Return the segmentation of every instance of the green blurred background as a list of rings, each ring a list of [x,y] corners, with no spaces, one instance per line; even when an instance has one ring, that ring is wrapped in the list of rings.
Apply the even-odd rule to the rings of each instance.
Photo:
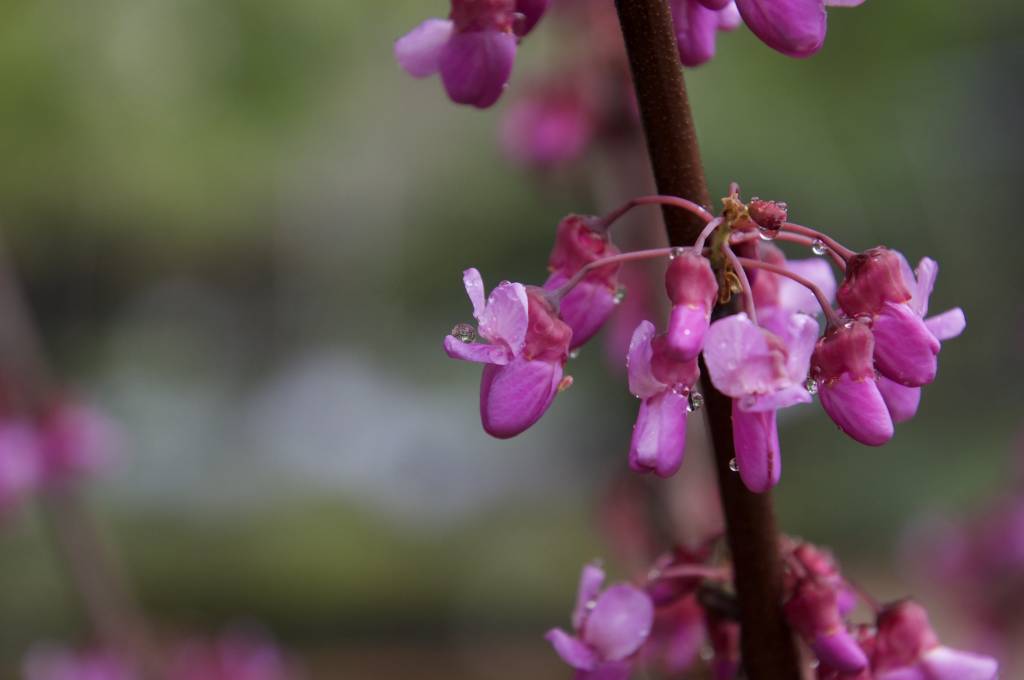
[[[259,619],[320,678],[561,678],[567,673],[539,635],[567,619],[580,564],[610,549],[595,527],[594,510],[609,480],[624,471],[634,403],[600,351],[585,350],[572,369],[577,381],[536,428],[510,442],[491,440],[479,429],[476,368],[446,360],[439,345],[451,325],[470,317],[459,271],[477,265],[490,285],[503,278],[540,282],[555,223],[563,213],[604,209],[570,183],[547,183],[503,160],[494,136],[505,101],[486,113],[450,105],[436,80],[412,81],[391,59],[391,42],[424,17],[446,12],[445,2],[280,0],[7,0],[0,8],[0,219],[60,374],[120,419],[129,442],[122,463],[90,487],[90,496],[151,612],[167,630],[213,630],[238,619]],[[821,227],[855,248],[887,242],[915,260],[928,253],[943,266],[932,308],[964,307],[969,330],[943,349],[939,382],[927,389],[920,413],[887,447],[869,450],[841,436],[815,405],[790,415],[781,430],[786,471],[775,496],[785,530],[833,546],[851,574],[875,585],[884,599],[915,590],[898,566],[896,550],[909,522],[935,509],[967,509],[1002,486],[1021,422],[1024,307],[1020,301],[1020,173],[1024,7],[1008,0],[974,3],[870,0],[857,10],[832,10],[827,47],[811,61],[791,61],[767,49],[744,30],[721,36],[716,60],[687,75],[709,180],[718,192],[737,179],[747,193],[787,200],[794,220]],[[82,639],[84,623],[32,507],[6,521],[0,536],[0,668],[11,668],[36,638]],[[507,100],[559,50],[559,34],[544,23],[523,47]]]

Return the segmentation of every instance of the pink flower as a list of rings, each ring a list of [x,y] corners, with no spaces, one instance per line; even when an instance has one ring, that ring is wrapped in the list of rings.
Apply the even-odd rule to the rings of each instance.
[[[680,360],[687,361],[696,358],[701,351],[710,321],[711,311],[718,293],[718,284],[709,261],[698,253],[688,250],[672,259],[667,269],[665,279],[666,290],[672,305],[667,334],[669,346]]]
[[[193,641],[186,644],[178,651],[171,665],[169,680],[285,680],[291,676],[281,653],[271,640],[263,635],[249,632],[231,632],[212,643]]]
[[[814,295],[809,289],[793,280],[765,270],[756,270],[748,274],[752,277],[751,284],[759,321],[771,330],[776,318],[788,314],[799,313],[816,316],[823,312]],[[833,270],[825,260],[818,258],[787,260],[781,250],[774,245],[762,243],[760,250],[761,260],[782,267],[809,280],[821,289],[827,299],[831,301],[835,298],[837,286]]]
[[[600,592],[605,576],[603,570],[595,565],[586,565],[582,571],[572,621],[574,634],[569,634],[559,628],[552,629],[545,636],[565,662],[577,671],[577,680],[627,680],[632,666],[631,658],[641,647],[650,633],[654,619],[654,607],[648,595],[638,588],[628,584],[616,584]]]
[[[595,132],[594,116],[583,96],[569,83],[558,83],[558,87],[543,88],[513,103],[504,115],[501,126],[500,141],[503,149],[510,158],[525,165],[541,168],[552,168],[575,160],[583,155]]]
[[[559,303],[560,316],[572,330],[571,350],[581,346],[596,334],[614,311],[617,303],[618,275],[619,265],[615,264],[590,271]],[[552,273],[544,285],[545,290],[553,291],[561,286],[584,267],[594,261],[619,254],[619,249],[609,241],[607,235],[591,229],[585,216],[569,215],[560,222],[557,228],[555,242],[548,261],[549,269]]]
[[[518,39],[532,29],[546,9],[549,0],[452,0],[449,20],[428,19],[395,42],[395,58],[406,72],[417,78],[423,78],[439,72],[449,98],[456,103],[486,108],[494,104],[503,92],[510,77],[515,57]]]
[[[662,477],[669,477],[677,471],[682,463],[685,451],[686,421],[689,391],[700,375],[696,359],[681,361],[675,358],[664,335],[657,337],[654,324],[644,320],[635,330],[630,344],[627,362],[630,391],[642,401],[632,436],[629,457],[630,468],[640,472],[653,472]]]
[[[823,580],[810,576],[799,581],[784,606],[787,619],[810,647],[818,659],[832,668],[847,673],[858,672],[868,666],[868,660],[855,639],[850,635],[842,619],[838,590]]]
[[[136,675],[130,672],[126,666],[110,654],[99,650],[77,652],[55,645],[40,645],[32,648],[23,660],[22,671],[23,680],[136,680]]]
[[[705,340],[704,357],[711,380],[717,389],[733,399],[732,412],[737,465],[743,482],[752,491],[763,492],[777,483],[781,473],[781,464],[775,414],[777,409],[812,401],[805,384],[811,355],[818,332],[817,321],[803,313],[783,316],[774,333],[753,323],[746,314],[741,313],[715,322],[710,326]]]
[[[86,405],[70,402],[59,404],[44,417],[41,428],[42,473],[45,481],[57,481],[90,473],[110,463],[118,454],[120,435],[115,424],[102,413]]]
[[[689,67],[698,66],[708,61],[714,56],[716,48],[716,33],[720,30],[733,30],[740,22],[739,15],[732,0],[672,0],[671,7],[680,58],[683,65]]]
[[[931,626],[925,609],[913,601],[905,600],[892,605],[881,612],[878,617],[872,664],[875,680],[994,680],[998,674],[998,663],[994,658],[955,650],[940,644]]]
[[[40,480],[41,473],[40,442],[37,432],[27,423],[16,421],[0,423],[0,514],[13,508],[25,494],[34,489]]]
[[[841,430],[857,441],[870,446],[878,446],[890,440],[894,432],[892,419],[875,378],[873,363],[874,340],[871,331],[864,322],[852,321],[843,326],[834,329],[817,343],[812,360],[812,374],[818,385],[821,403],[826,412]]]
[[[641,658],[648,666],[658,669],[666,677],[675,677],[693,666],[706,639],[704,620],[704,611],[695,594],[691,593],[674,601],[656,607],[652,631],[642,649]]]
[[[559,317],[541,289],[505,281],[495,288],[485,302],[483,281],[478,269],[464,271],[464,283],[479,324],[479,333],[488,343],[472,343],[472,337],[447,335],[443,346],[450,357],[485,364],[481,385],[480,404],[483,427],[492,437],[507,438],[519,434],[538,420],[552,403],[562,379],[572,331]]]
[[[743,20],[753,33],[768,46],[791,57],[807,57],[819,50],[823,44],[826,32],[826,6],[857,6],[864,0],[736,0],[736,5]]]

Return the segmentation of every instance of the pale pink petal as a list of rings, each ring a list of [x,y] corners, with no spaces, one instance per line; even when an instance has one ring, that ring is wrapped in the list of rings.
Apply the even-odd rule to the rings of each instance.
[[[538,360],[531,361],[520,357],[504,366],[489,364],[485,365],[482,378],[480,399],[481,415],[484,430],[496,438],[507,438],[520,434],[540,419],[553,401],[563,374],[561,363]]]
[[[740,410],[751,413],[773,411],[804,403],[809,403],[813,400],[805,385],[800,383],[770,393],[759,395],[747,395],[737,400]]]
[[[848,373],[844,373],[838,379],[819,385],[819,397],[822,405],[828,415],[842,431],[860,443],[871,446],[879,446],[890,440],[894,433],[893,422],[875,380],[869,379],[853,380]]]
[[[938,262],[925,256],[919,263],[915,272],[916,278],[916,285],[910,305],[919,315],[923,316],[927,315],[929,299],[933,291],[938,272]]]
[[[674,474],[682,464],[685,450],[687,399],[671,390],[665,390],[659,394],[643,400],[632,435],[629,458],[630,467],[637,472],[653,472],[662,477],[668,477]]]
[[[654,609],[651,599],[645,592],[631,585],[625,584],[618,584],[610,587],[600,595],[586,622],[582,635],[583,640],[596,651],[604,661],[621,661],[638,650],[649,634],[653,623]]]
[[[957,337],[963,332],[966,326],[966,321],[964,313],[961,308],[957,307],[946,311],[937,315],[925,319],[925,324],[928,329],[938,340],[943,341]]]
[[[710,321],[710,312],[702,305],[695,305],[684,304],[672,306],[667,331],[667,340],[675,358],[681,361],[688,361],[697,357],[703,346],[704,340]]]
[[[917,412],[921,396],[921,388],[904,386],[883,376],[878,376],[877,385],[894,423],[900,423],[910,420]]]
[[[551,630],[545,635],[545,639],[549,641],[564,662],[573,668],[586,671],[594,669],[598,662],[597,656],[593,650],[577,637],[572,636],[560,629],[556,628]]]
[[[821,307],[813,293],[807,288],[791,279],[766,272],[759,272],[759,275],[777,276],[778,283],[779,306],[793,312],[800,312],[814,316],[822,313]],[[832,268],[827,261],[819,258],[786,260],[785,268],[809,280],[820,288],[829,302],[834,302],[837,286],[835,276]]]
[[[665,390],[667,386],[656,379],[652,371],[651,362],[653,353],[651,343],[656,333],[656,329],[652,323],[645,320],[640,323],[634,331],[629,347],[627,358],[628,381],[630,392],[636,396],[645,399],[655,395]]]
[[[678,0],[672,3],[672,13],[680,59],[683,65],[689,67],[698,66],[710,60],[715,54],[717,32],[719,19],[717,11],[708,8],[694,0]]]
[[[747,26],[764,42],[771,47],[789,56],[798,57],[807,57],[822,47],[826,31],[826,14],[823,0],[737,0],[736,4]]]
[[[778,483],[781,473],[781,460],[775,411],[748,413],[740,410],[735,399],[732,406],[733,435],[738,471],[745,486],[756,494],[766,491]]]
[[[871,328],[874,339],[874,357],[877,370],[886,377],[908,386],[919,386],[933,382],[937,371],[937,355],[941,345],[922,320],[908,305],[885,302],[879,314],[875,317]]]
[[[838,671],[845,673],[856,673],[867,667],[868,660],[864,652],[853,637],[844,629],[839,629],[831,633],[819,635],[811,642],[810,646],[815,655],[821,662]]]
[[[786,386],[788,382],[782,353],[769,345],[765,331],[750,321],[746,314],[741,313],[713,322],[705,337],[704,356],[712,382],[723,393],[736,399],[749,394],[767,393]]]
[[[427,77],[437,72],[442,49],[452,35],[453,25],[450,20],[432,18],[426,20],[396,41],[394,48],[395,57],[401,67],[410,75],[417,78]]]
[[[933,680],[922,666],[915,664],[916,665],[882,671],[874,673],[874,680]]]
[[[473,307],[473,316],[479,321],[484,312],[486,305],[485,301],[486,297],[484,284],[480,272],[475,268],[471,268],[463,271],[463,280],[465,289]]]
[[[491,292],[486,305],[479,317],[479,331],[482,336],[496,343],[504,343],[514,355],[518,355],[524,347],[529,320],[529,304],[525,287],[521,284],[504,281]]]
[[[727,31],[732,31],[739,27],[742,23],[742,18],[734,2],[731,2],[718,13],[718,26],[720,30]]]
[[[516,37],[509,33],[489,30],[455,33],[442,49],[439,62],[442,80],[449,97],[456,103],[471,105],[480,108],[486,108],[494,104],[503,92],[511,74],[516,52]]]
[[[808,374],[811,359],[819,334],[819,326],[817,321],[807,314],[782,312],[767,315],[761,324],[776,335],[786,348],[786,372],[791,382],[803,384]]]
[[[998,662],[993,658],[976,654],[954,650],[944,646],[939,646],[927,652],[922,656],[921,665],[925,667],[929,674],[929,680],[995,680],[998,674]]]
[[[616,307],[614,292],[603,284],[582,280],[559,303],[559,316],[572,330],[570,349],[574,349],[583,345],[597,333],[612,314]],[[543,286],[545,290],[555,290],[567,280],[564,274],[557,272],[552,274]]]
[[[489,364],[505,365],[513,358],[510,351],[503,345],[480,343],[466,343],[451,335],[447,335],[444,340],[444,348],[450,358],[467,361]]]
[[[574,629],[578,630],[582,628],[590,607],[596,601],[605,578],[605,573],[601,567],[592,563],[584,566],[580,577],[575,605],[572,615],[572,621]]]

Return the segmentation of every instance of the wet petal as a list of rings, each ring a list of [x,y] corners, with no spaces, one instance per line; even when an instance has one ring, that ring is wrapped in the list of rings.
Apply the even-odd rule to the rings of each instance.
[[[441,51],[452,35],[453,25],[451,21],[433,18],[426,20],[396,41],[394,49],[395,57],[401,67],[410,75],[417,78],[427,77],[438,71]]]
[[[554,399],[564,371],[560,363],[537,360],[532,361],[519,357],[504,366],[485,364],[481,385],[480,405],[482,422],[485,431],[497,438],[507,438],[520,434],[540,419]]]
[[[875,380],[869,379],[852,380],[847,372],[836,379],[819,386],[819,397],[822,405],[826,412],[842,431],[860,443],[871,446],[880,446],[892,438],[894,431],[892,419]]]
[[[710,321],[710,312],[702,305],[684,305],[673,305],[668,324],[667,335],[668,345],[677,359],[684,361],[688,361],[697,357],[703,346],[704,340]]]
[[[518,355],[524,347],[529,320],[529,304],[525,287],[521,284],[504,281],[492,291],[483,312],[479,315],[479,331],[482,336],[496,343],[504,343],[514,355]]]
[[[787,380],[783,352],[769,345],[765,331],[750,321],[746,314],[742,313],[713,322],[708,330],[705,339],[704,356],[712,382],[719,390],[730,397],[737,398],[750,394],[767,393],[786,386]]]
[[[813,293],[807,288],[794,280],[765,272],[758,274],[778,277],[778,286],[779,306],[792,312],[800,312],[814,316],[822,313],[821,307]],[[835,276],[829,263],[822,258],[808,258],[810,259],[789,260],[785,262],[786,269],[809,280],[821,289],[829,302],[834,302],[837,286]]]
[[[819,334],[819,326],[817,320],[803,313],[787,314],[775,315],[772,325],[765,324],[782,342],[786,349],[786,372],[791,382],[803,384],[808,374],[811,359]]]
[[[628,584],[616,584],[604,591],[599,598],[586,623],[582,637],[599,655],[605,661],[620,661],[637,651],[649,635],[653,623],[654,609],[650,597],[640,589]]]
[[[908,386],[919,386],[933,382],[937,371],[937,355],[941,345],[922,320],[907,304],[897,304],[886,302],[874,320],[871,328],[874,339],[874,357],[877,370],[886,377]]]
[[[749,413],[740,410],[737,401],[733,399],[732,412],[734,445],[739,473],[746,487],[757,494],[766,491],[778,483],[781,473],[781,461],[778,434],[776,424],[776,415],[774,411]]]
[[[653,472],[662,477],[669,477],[677,471],[682,463],[685,451],[687,399],[671,390],[666,390],[659,394],[644,400],[641,405],[631,440],[629,463],[631,468],[639,472]]]
[[[485,309],[485,289],[481,274],[476,268],[471,268],[463,271],[463,280],[465,289],[473,307],[473,316],[479,321]]]
[[[962,333],[966,326],[966,321],[964,313],[962,309],[958,307],[931,317],[925,320],[925,324],[928,329],[938,340],[943,341],[957,337]]]
[[[994,658],[956,650],[943,646],[939,646],[927,652],[922,656],[921,663],[928,671],[930,680],[994,680],[998,674],[998,663]]]
[[[512,358],[510,351],[503,345],[483,343],[466,343],[451,335],[447,335],[444,340],[444,349],[450,358],[479,363],[503,365],[508,363]]]
[[[926,316],[928,309],[929,299],[934,288],[938,272],[938,262],[925,256],[919,263],[915,271],[916,279],[916,287],[912,290],[913,296],[910,305],[920,316]]]
[[[883,376],[878,376],[877,385],[894,423],[900,423],[910,420],[917,412],[921,396],[921,388],[904,386]]]
[[[486,108],[494,104],[502,93],[510,77],[516,53],[516,37],[509,33],[486,30],[454,34],[444,46],[439,61],[442,80],[449,97],[456,103],[471,105],[480,108]]]
[[[545,635],[545,639],[551,643],[557,653],[566,664],[578,670],[591,670],[596,667],[598,661],[595,652],[580,639],[567,633],[560,629],[556,628],[551,630]]]
[[[563,321],[569,325],[572,331],[571,349],[582,346],[598,332],[616,308],[615,293],[606,286],[599,283],[583,280],[574,287],[559,303],[559,313]],[[553,273],[544,286],[545,290],[555,290],[567,280],[562,273]]]
[[[651,343],[656,333],[656,329],[652,323],[645,320],[640,323],[635,330],[631,339],[627,356],[627,363],[629,390],[633,394],[644,399],[655,395],[665,390],[667,386],[654,377],[651,364],[653,352]]]
[[[689,67],[698,66],[710,60],[715,54],[717,32],[719,19],[717,11],[713,10],[694,0],[680,0],[672,3],[672,13],[680,59],[683,65]]]
[[[826,31],[826,14],[823,0],[737,0],[736,3],[740,13],[748,27],[764,42],[771,47],[789,56],[798,57],[806,57],[817,51],[823,43]]]
[[[595,602],[605,579],[605,573],[602,568],[595,564],[588,564],[583,567],[579,582],[576,601],[572,616],[573,627],[577,630],[582,629],[590,603]]]
[[[840,629],[831,633],[818,635],[810,645],[816,657],[822,662],[834,669],[846,673],[856,673],[868,666],[868,660],[865,654],[856,641],[846,630]]]

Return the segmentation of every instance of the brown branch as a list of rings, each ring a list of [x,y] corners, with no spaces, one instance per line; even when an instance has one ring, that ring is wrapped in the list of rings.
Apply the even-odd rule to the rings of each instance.
[[[714,389],[702,365],[702,383],[727,527],[727,536],[734,567],[742,635],[742,656],[746,677],[755,680],[799,680],[801,674],[795,642],[782,613],[781,565],[777,545],[777,533],[770,493],[754,494],[747,490],[728,464],[734,457],[730,399]],[[615,0],[625,42],[658,191],[708,205],[710,201],[667,0]],[[663,205],[663,213],[671,246],[691,246],[705,223],[689,212]]]

